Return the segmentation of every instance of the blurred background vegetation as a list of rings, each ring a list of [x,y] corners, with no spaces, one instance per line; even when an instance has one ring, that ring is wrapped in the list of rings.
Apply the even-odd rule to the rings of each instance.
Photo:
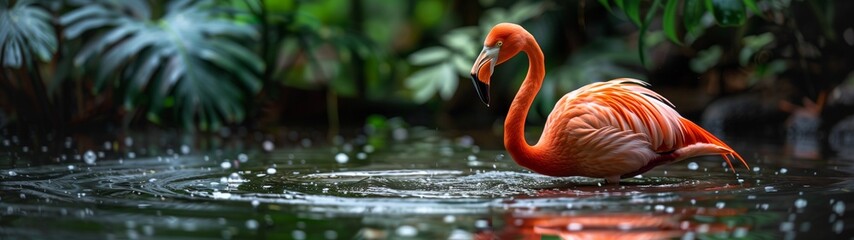
[[[501,0],[460,1],[440,0],[296,0],[146,1],[76,0],[54,1],[0,0],[0,62],[3,68],[0,83],[0,127],[15,132],[39,134],[97,130],[162,128],[207,132],[235,126],[259,129],[286,127],[316,127],[333,132],[398,117],[411,124],[433,126],[442,130],[497,129],[528,67],[521,56],[498,68],[493,81],[493,107],[487,108],[478,101],[467,74],[487,32],[497,22],[516,22],[526,27],[538,40],[546,56],[547,77],[530,115],[532,125],[542,123],[558,97],[585,84],[620,77],[645,79],[677,106],[678,111],[718,133],[741,133],[780,136],[787,133],[828,133],[854,113],[854,58],[854,29],[846,13],[854,12],[854,2],[825,0],[642,0],[509,1]]]

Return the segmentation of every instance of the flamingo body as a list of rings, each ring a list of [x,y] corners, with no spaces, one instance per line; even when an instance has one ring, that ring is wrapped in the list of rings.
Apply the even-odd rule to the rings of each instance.
[[[545,72],[542,52],[533,37],[519,25],[504,23],[495,26],[485,40],[484,48],[472,69],[472,79],[482,101],[489,105],[489,82],[494,66],[504,62],[521,52],[525,52],[529,59],[529,68],[527,76],[511,105],[505,123],[505,146],[515,161],[522,166],[539,173],[552,176],[582,176],[604,178],[609,182],[618,182],[620,178],[632,177],[658,166],[697,156],[710,155],[721,155],[734,171],[730,158],[737,158],[747,167],[742,157],[723,142],[697,125],[679,115],[668,100],[647,88],[648,84],[640,80],[624,78],[589,84],[565,95],[557,103],[549,116],[539,141],[533,146],[528,145],[524,137],[525,118],[532,102],[542,83]]]

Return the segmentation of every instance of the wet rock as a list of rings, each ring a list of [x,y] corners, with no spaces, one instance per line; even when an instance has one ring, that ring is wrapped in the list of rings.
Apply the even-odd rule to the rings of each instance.
[[[783,124],[788,114],[780,110],[775,103],[763,100],[761,96],[752,94],[744,94],[725,97],[712,102],[703,113],[700,124],[707,130],[713,134],[720,137],[729,134],[733,135],[770,136],[779,136],[784,128]]]

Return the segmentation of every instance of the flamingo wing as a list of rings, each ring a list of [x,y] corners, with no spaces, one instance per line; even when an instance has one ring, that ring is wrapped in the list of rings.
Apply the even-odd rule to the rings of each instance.
[[[723,142],[693,123],[681,117],[673,108],[671,103],[660,95],[646,88],[648,84],[640,80],[623,78],[609,81],[590,84],[565,95],[558,103],[547,121],[545,129],[564,133],[545,132],[543,138],[560,141],[551,143],[555,146],[570,146],[559,151],[569,151],[563,154],[570,156],[579,163],[573,165],[584,175],[609,178],[610,181],[615,176],[629,177],[646,171],[656,166],[700,155],[721,154],[732,167],[729,157],[737,158],[747,165],[742,158]]]

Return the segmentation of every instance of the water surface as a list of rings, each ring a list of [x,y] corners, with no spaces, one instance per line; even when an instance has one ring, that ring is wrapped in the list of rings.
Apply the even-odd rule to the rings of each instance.
[[[645,238],[837,238],[854,234],[854,221],[849,218],[854,201],[851,161],[836,157],[814,160],[792,158],[783,147],[731,141],[752,166],[733,173],[719,157],[696,158],[655,169],[639,177],[623,180],[620,185],[604,185],[602,180],[580,177],[554,178],[532,173],[517,166],[501,148],[481,149],[471,137],[449,137],[421,129],[404,129],[378,139],[361,135],[352,138],[338,137],[329,144],[320,144],[322,137],[291,134],[283,136],[257,134],[249,140],[157,144],[159,138],[114,137],[99,144],[85,144],[80,140],[68,137],[66,149],[54,154],[25,154],[41,150],[30,146],[25,152],[12,135],[3,137],[3,167],[0,173],[0,238],[89,238],[106,239],[171,238],[402,239],[578,238],[592,237]],[[35,162],[26,156],[52,156]]]

